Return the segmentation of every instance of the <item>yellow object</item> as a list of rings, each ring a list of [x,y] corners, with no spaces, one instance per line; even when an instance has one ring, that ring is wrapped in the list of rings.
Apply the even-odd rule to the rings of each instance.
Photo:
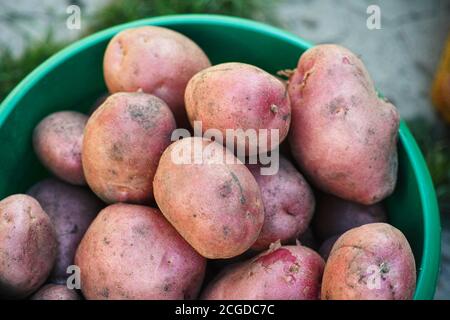
[[[432,88],[432,92],[431,94],[433,103],[444,119],[448,123],[450,123],[450,35],[449,35],[438,69],[436,73]]]

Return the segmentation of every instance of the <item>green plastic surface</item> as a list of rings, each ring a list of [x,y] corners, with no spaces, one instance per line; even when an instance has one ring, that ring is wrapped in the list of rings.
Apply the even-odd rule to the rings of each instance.
[[[0,199],[14,193],[24,192],[28,187],[49,173],[40,165],[33,151],[31,139],[33,129],[42,118],[52,112],[70,109],[86,112],[97,97],[106,91],[102,73],[102,59],[107,42],[118,32],[127,28],[145,25],[155,25],[164,26],[178,31],[188,36],[203,48],[214,64],[229,61],[239,61],[254,64],[272,73],[282,69],[295,68],[298,58],[311,44],[289,33],[266,25],[243,19],[211,15],[182,15],[178,16],[168,16],[142,20],[114,27],[95,34],[72,44],[43,63],[21,82],[0,105]],[[405,123],[402,121],[400,128],[399,151],[399,171],[398,184],[395,192],[386,202],[391,223],[404,232],[412,247],[416,260],[418,275],[415,299],[433,299],[439,270],[440,254],[440,226],[439,213],[435,193],[429,173],[421,153]]]

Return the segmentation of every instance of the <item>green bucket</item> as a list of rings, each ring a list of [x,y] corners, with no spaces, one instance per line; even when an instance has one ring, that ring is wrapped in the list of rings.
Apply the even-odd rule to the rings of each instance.
[[[256,65],[272,73],[282,69],[295,67],[300,55],[312,45],[296,36],[269,26],[243,19],[211,15],[182,15],[146,19],[117,26],[90,36],[71,45],[44,62],[21,82],[0,105],[0,199],[12,194],[23,192],[31,185],[49,174],[40,164],[33,151],[31,139],[33,129],[41,119],[52,112],[69,109],[86,112],[100,95],[106,91],[102,70],[102,59],[107,43],[115,34],[124,29],[146,25],[155,25],[167,27],[179,31],[192,39],[203,48],[214,64],[230,61],[239,61]],[[400,127],[398,184],[394,194],[386,201],[390,222],[404,232],[412,247],[416,260],[418,275],[415,299],[433,299],[439,270],[440,254],[440,218],[434,188],[424,160],[418,147],[406,124],[402,122]]]

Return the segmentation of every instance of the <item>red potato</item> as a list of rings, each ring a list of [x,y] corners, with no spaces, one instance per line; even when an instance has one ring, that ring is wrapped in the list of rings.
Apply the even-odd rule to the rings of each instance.
[[[318,189],[345,199],[368,205],[378,202],[392,193],[395,187],[397,175],[397,134],[399,126],[399,115],[393,105],[378,97],[371,79],[363,63],[351,51],[336,45],[318,45],[306,51],[300,58],[297,69],[290,79],[288,88],[292,106],[292,124],[289,139],[293,155],[303,172]]]
[[[291,242],[295,242],[295,239],[306,230],[312,218],[314,212],[315,202],[313,192],[303,177],[287,159],[280,157],[279,162],[279,169],[277,173],[273,175],[261,175],[261,165],[247,165],[254,176],[260,188],[265,211],[264,223],[260,235],[251,248],[255,250],[263,250],[269,248],[270,244],[279,240],[284,244]]]
[[[96,110],[87,123],[83,143],[82,157],[84,173],[91,189],[103,200],[108,203],[120,202],[141,203],[150,203],[153,199],[153,191],[152,182],[161,154],[171,141],[171,133],[176,127],[175,121],[169,108],[162,100],[154,96],[143,93],[117,93],[110,96],[100,108]]]
[[[226,268],[217,278],[210,283],[200,297],[206,300],[315,300],[319,298],[320,290],[320,285],[324,264],[323,259],[315,252],[307,247],[299,246],[284,246],[273,248],[262,253],[249,261]]]
[[[387,222],[387,215],[382,204],[364,205],[344,200],[329,194],[319,194],[318,199],[317,206],[312,224],[314,232],[319,239],[323,241],[335,235],[339,235],[351,229],[368,223]]]
[[[0,297],[7,298],[23,298],[39,288],[46,280],[53,266],[56,255],[57,242],[54,228],[50,219],[35,199],[27,195],[19,194],[7,197],[0,202]]]
[[[77,290],[69,289],[66,285],[58,284],[47,284],[40,289],[30,297],[30,300],[80,300],[80,297],[76,291]]]
[[[77,250],[75,261],[80,268],[81,274],[81,289],[86,299],[192,299],[196,298],[204,277],[206,261],[188,245],[164,218],[159,210],[139,205],[123,204],[114,204],[103,209],[91,225],[86,233]]]
[[[91,191],[86,188],[71,185],[55,179],[46,179],[39,182],[30,188],[27,193],[36,199],[50,218],[55,228],[58,242],[58,248],[56,260],[50,276],[50,281],[56,283],[65,284],[68,276],[67,269],[69,266],[74,264],[74,256],[79,243],[90,224],[100,210],[104,207],[104,203],[97,198]]]
[[[174,143],[166,149],[161,158],[154,180],[154,186],[155,200],[166,218],[194,249],[205,257],[213,259],[221,259],[230,258],[241,254],[250,248],[259,235],[264,219],[264,211],[260,191],[257,183],[249,170],[227,149],[217,143],[198,137],[185,138]],[[174,163],[173,158],[180,150],[184,152],[189,163]],[[200,163],[193,163],[196,147],[204,150]],[[233,163],[228,163],[225,159],[231,159]]]
[[[86,115],[72,111],[60,111],[52,114],[43,119],[36,127],[33,134],[33,146],[36,153],[42,164],[56,176],[61,179],[72,184],[79,185],[85,185],[86,183],[83,172],[81,154],[82,147],[83,133],[88,118]]]
[[[199,46],[185,36],[175,31],[155,26],[146,26],[124,30],[117,34],[109,43],[104,56],[103,67],[105,81],[110,93],[123,92],[134,92],[139,90],[155,95],[166,102],[175,116],[178,126],[188,125],[184,103],[184,94],[186,86],[191,77],[203,69],[211,65],[209,59]]]
[[[249,155],[253,155],[271,150],[277,147],[286,137],[289,129],[291,116],[291,109],[286,87],[280,80],[261,69],[251,65],[236,62],[220,64],[206,69],[196,74],[189,82],[186,88],[185,97],[186,109],[192,127],[195,121],[201,121],[203,133],[209,129],[217,129],[222,133],[226,144],[226,129],[256,130],[256,136],[261,129],[268,129],[268,135],[267,142],[257,139],[235,139],[234,143]],[[279,142],[277,143],[271,139],[272,130],[278,130]]]
[[[416,268],[413,254],[407,240],[401,231],[392,226],[385,223],[373,223],[349,230],[340,237],[333,246],[325,267],[323,278],[321,296],[324,300],[369,300],[376,299],[399,300],[412,299],[415,290],[416,278]]]

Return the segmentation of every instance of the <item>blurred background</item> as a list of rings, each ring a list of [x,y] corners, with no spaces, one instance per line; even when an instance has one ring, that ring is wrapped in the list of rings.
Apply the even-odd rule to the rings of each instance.
[[[395,104],[413,132],[426,158],[438,195],[443,229],[442,238],[442,259],[441,274],[435,299],[450,299],[450,34],[450,0],[334,0],[99,0],[0,0],[0,103],[22,78],[48,57],[70,43],[99,30],[121,23],[147,17],[171,14],[190,13],[212,13],[239,16],[265,22],[290,31],[314,43],[336,43],[344,45],[360,55],[368,68],[378,89]],[[80,25],[69,21],[79,8]],[[379,12],[379,20],[372,20],[375,15]]]

